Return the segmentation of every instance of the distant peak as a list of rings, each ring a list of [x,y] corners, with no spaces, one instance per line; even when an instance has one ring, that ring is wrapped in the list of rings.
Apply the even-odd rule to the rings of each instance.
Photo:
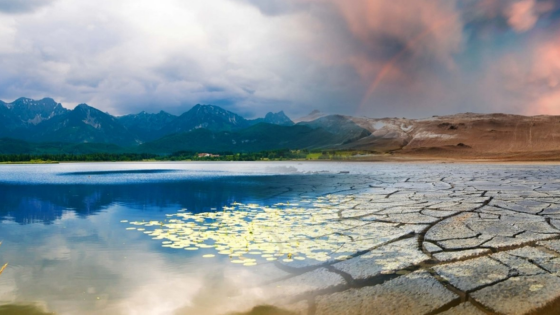
[[[161,111],[157,114],[160,116],[172,117],[176,117],[176,115],[169,113],[163,110],[159,110]]]
[[[209,104],[198,104],[194,107],[205,108],[221,108],[221,107]]]
[[[30,98],[22,97],[21,97],[17,99],[11,104],[14,104],[18,106],[25,105],[31,105],[35,106],[46,105],[58,105],[58,104],[54,99],[47,97],[39,100],[35,100]]]
[[[268,112],[265,117],[287,117],[283,111],[281,111],[276,113],[270,112]]]
[[[302,122],[307,122],[315,120],[322,117],[327,116],[327,115],[315,109],[312,112],[307,115],[303,117],[297,119],[293,121],[297,123]]]
[[[205,111],[205,112],[212,111],[226,112],[228,111],[216,105],[204,104],[196,104],[190,111],[194,112]]]
[[[75,109],[81,109],[79,110],[88,109],[93,108],[87,104],[83,103],[80,104],[75,107]]]
[[[267,113],[264,119],[265,122],[280,125],[292,125],[293,121],[287,116],[285,114],[283,111],[280,111],[276,113],[271,112]]]
[[[23,97],[21,97],[17,99],[11,104],[20,105],[26,105],[30,103],[34,102],[34,100],[29,98]]]

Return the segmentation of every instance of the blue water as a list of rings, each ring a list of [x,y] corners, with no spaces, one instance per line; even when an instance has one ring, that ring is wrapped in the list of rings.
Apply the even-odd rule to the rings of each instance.
[[[0,165],[0,266],[6,261],[10,265],[0,277],[0,304],[34,305],[40,309],[63,314],[179,314],[213,313],[204,303],[232,303],[241,308],[228,288],[250,281],[239,277],[246,271],[234,269],[219,259],[204,260],[200,257],[210,249],[192,252],[161,247],[161,243],[137,231],[125,230],[128,225],[120,221],[165,221],[167,215],[184,208],[193,213],[218,211],[234,202],[268,205],[332,192],[357,189],[355,181],[367,188],[367,180],[356,178],[369,176],[365,164],[351,165],[340,163],[225,163],[78,163],[43,165]],[[352,174],[338,174],[349,170]]]

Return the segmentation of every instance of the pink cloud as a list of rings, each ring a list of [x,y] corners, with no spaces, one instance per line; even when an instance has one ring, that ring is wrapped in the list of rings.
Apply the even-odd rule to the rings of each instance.
[[[327,9],[346,26],[347,34],[332,34],[329,26],[335,22],[322,16],[312,16],[304,21],[308,27],[312,27],[317,33],[312,43],[307,43],[306,49],[312,59],[328,64],[345,65],[353,68],[360,77],[365,89],[362,104],[367,107],[380,94],[389,95],[420,94],[424,97],[429,96],[432,88],[440,89],[436,72],[442,69],[455,70],[454,54],[461,52],[463,41],[463,24],[461,12],[456,8],[455,1],[443,0],[392,0],[293,0],[303,3],[310,3]]]
[[[496,90],[487,93],[498,93],[509,97],[509,99],[502,99],[502,103],[509,101],[509,105],[519,108],[522,114],[532,115],[551,114],[560,115],[560,45],[558,40],[547,40],[539,39],[529,44],[526,51],[515,53],[511,53],[503,57],[497,68],[488,68],[488,73],[493,76],[493,80],[486,85]],[[560,33],[553,37],[560,38]]]
[[[506,12],[508,19],[508,24],[515,30],[519,32],[523,32],[527,31],[532,28],[536,23],[538,19],[537,11],[535,13],[536,0],[521,0],[523,1],[513,2]]]
[[[413,57],[426,56],[432,57],[447,65],[453,65],[452,55],[460,49],[462,24],[460,16],[455,10],[453,1],[433,1],[423,0],[411,1],[357,0],[353,1],[337,0],[326,0],[333,3],[343,17],[353,35],[368,49],[373,50],[380,48],[382,44],[378,38],[390,38],[403,45],[402,49],[407,49]],[[373,71],[362,75],[370,81],[380,69],[374,67]],[[389,63],[393,56],[388,56],[385,61]],[[361,68],[364,65],[357,65]]]
[[[508,2],[509,5],[504,9],[504,15],[507,19],[508,24],[517,32],[525,32],[533,28],[536,24],[540,17],[540,16],[553,10],[556,6],[555,1],[520,0]]]
[[[553,44],[559,37],[551,40],[550,35],[557,31],[554,17],[547,13],[559,8],[558,0],[320,0],[284,0],[299,8],[295,13],[304,24],[297,27],[307,31],[310,36],[302,37],[301,48],[311,62],[337,70],[343,68],[359,78],[348,76],[356,88],[351,91],[363,99],[360,106],[352,105],[358,114],[369,114],[410,112],[422,114],[430,110],[450,113],[456,111],[490,111],[513,112],[529,114],[559,112],[557,88],[560,84],[558,48]],[[546,19],[548,23],[535,28],[540,19]]]
[[[548,43],[536,49],[533,58],[533,67],[530,74],[528,83],[533,87],[533,95],[534,99],[528,107],[527,112],[533,114],[560,114],[560,45],[558,41]]]

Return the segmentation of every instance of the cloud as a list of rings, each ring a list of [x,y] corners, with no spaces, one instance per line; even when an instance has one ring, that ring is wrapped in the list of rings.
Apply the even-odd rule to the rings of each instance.
[[[249,116],[263,115],[268,111],[284,110],[303,115],[309,107],[335,108],[337,104],[357,102],[351,88],[344,91],[331,88],[345,78],[349,79],[351,69],[342,67],[326,68],[310,59],[296,48],[302,37],[312,37],[312,32],[301,28],[300,18],[287,15],[272,18],[249,6],[226,0],[220,0],[204,3],[164,0],[155,5],[153,1],[141,0],[82,2],[59,0],[48,7],[39,15],[19,15],[0,20],[0,37],[6,45],[0,46],[0,66],[3,70],[0,74],[1,99],[10,100],[22,96],[38,98],[51,96],[69,107],[85,102],[115,114],[126,114],[143,110],[154,112],[163,109],[177,114],[187,110],[196,103],[213,103]],[[352,85],[352,78],[344,85]]]
[[[281,5],[273,1],[258,2],[247,0],[243,2],[256,6],[264,14],[271,14],[276,16],[280,13],[290,12],[299,25],[299,29],[306,30],[312,34],[305,33],[295,40],[295,45],[313,62],[319,67],[338,68],[338,74],[342,71],[352,71],[355,76],[352,83],[346,82],[347,88],[355,97],[351,103],[340,104],[339,109],[344,106],[345,112],[353,114],[393,114],[397,111],[412,112],[410,99],[424,99],[435,90],[446,89],[439,83],[445,81],[440,77],[451,73],[455,67],[454,55],[461,51],[463,40],[462,29],[463,25],[461,12],[457,7],[455,1],[413,1],[357,0],[353,1],[331,0],[293,0],[283,1]],[[403,99],[395,100],[394,95],[406,96],[407,100]],[[262,7],[274,5],[274,12]],[[394,103],[393,107],[389,109],[385,107],[386,103]]]
[[[500,58],[492,57],[486,61],[487,66],[481,74],[480,86],[478,89],[484,97],[492,101],[490,108],[497,112],[506,112],[530,115],[558,115],[560,111],[560,45],[557,44],[560,37],[560,28],[548,33],[537,33],[538,36],[532,36],[528,37],[514,49],[506,49],[504,53],[496,54]]]
[[[557,9],[557,1],[551,0],[476,0],[465,7],[465,15],[467,21],[472,21],[480,27],[493,27],[497,30],[502,32],[511,29],[519,33],[527,32],[535,27],[540,19]]]
[[[527,101],[527,105],[525,109],[525,113],[530,114],[556,114],[560,113],[560,46],[557,40],[551,40],[551,41],[535,47],[529,58],[530,61],[523,70],[522,76],[513,76],[512,79],[525,93]]]
[[[507,11],[508,21],[509,25],[514,29],[519,32],[524,32],[532,28],[536,23],[538,19],[538,15],[535,11],[536,0],[521,0],[523,1],[513,2]]]
[[[274,16],[292,13],[295,11],[303,10],[310,7],[306,1],[282,0],[236,0],[236,1],[254,6],[258,8],[260,12],[266,15]]]
[[[351,33],[357,41],[357,49],[351,53],[348,59],[366,82],[370,82],[362,105],[366,105],[378,88],[383,84],[390,89],[408,84],[414,90],[414,86],[421,82],[420,77],[425,76],[434,69],[450,70],[454,68],[453,55],[460,51],[462,40],[462,24],[460,12],[457,11],[453,1],[354,1],[350,3],[335,0],[334,4],[341,13]]]
[[[36,10],[41,7],[51,4],[55,0],[27,0],[23,1],[19,0],[2,0],[0,3],[0,12],[9,13],[25,13],[32,12]]]
[[[555,1],[544,0],[546,1],[528,0],[520,0],[518,1],[511,2],[505,11],[505,15],[507,16],[508,23],[512,28],[518,32],[524,32],[533,28],[541,16],[554,10],[557,6]]]
[[[84,102],[115,114],[164,110],[179,114],[197,103],[212,103],[250,117],[261,116],[270,111],[284,110],[291,116],[303,115],[316,108],[326,112],[375,116],[420,116],[449,113],[460,110],[483,111],[494,108],[519,110],[507,105],[506,87],[497,80],[503,71],[496,64],[512,50],[525,53],[527,38],[556,31],[558,8],[554,1],[457,0],[265,0],[219,0],[208,2],[165,0],[156,3],[148,0],[86,1],[57,0],[52,2],[35,0],[25,4],[42,3],[41,10],[33,14],[11,14],[0,12],[0,99],[11,100],[21,96],[39,98],[51,96],[68,107]],[[480,82],[493,80],[491,90]],[[531,45],[540,46],[541,40],[536,39]]]
[[[110,207],[104,212],[87,220],[68,213],[56,223],[61,226],[72,226],[73,228],[61,229],[60,233],[52,233],[53,225],[31,224],[24,227],[17,224],[3,223],[3,234],[2,257],[9,257],[10,266],[3,273],[0,288],[0,301],[3,305],[11,303],[31,303],[41,305],[44,309],[58,313],[83,314],[103,313],[110,314],[196,314],[205,315],[227,313],[249,309],[253,306],[267,301],[266,290],[257,286],[262,280],[258,271],[226,262],[202,258],[201,254],[185,255],[177,251],[176,255],[161,255],[162,245],[140,233],[131,233],[122,224],[114,226],[121,218],[116,214],[118,210]],[[21,239],[26,237],[30,240],[22,246]]]
[[[0,79],[6,98],[13,98],[19,95],[36,96],[50,95],[67,103],[87,102],[118,114],[149,107],[156,103],[169,110],[189,104],[222,100],[242,100],[252,95],[245,91],[256,89],[252,85],[270,83],[270,80],[285,80],[276,76],[269,68],[274,66],[268,59],[271,54],[282,54],[284,49],[272,46],[275,41],[281,40],[281,34],[275,34],[274,21],[269,21],[249,8],[234,5],[228,1],[217,1],[213,4],[184,4],[180,1],[165,0],[155,7],[152,1],[123,1],[116,4],[110,1],[102,1],[95,4],[71,1],[61,1],[46,9],[44,16],[19,16],[12,19],[13,23],[0,22],[5,31],[0,36],[11,40],[10,51],[2,53],[3,72]],[[277,65],[283,62],[282,58],[274,58]],[[278,36],[272,40],[269,35]]]

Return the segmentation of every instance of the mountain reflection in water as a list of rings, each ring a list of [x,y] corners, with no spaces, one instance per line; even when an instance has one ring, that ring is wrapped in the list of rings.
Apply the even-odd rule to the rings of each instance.
[[[128,224],[121,221],[167,221],[167,215],[186,209],[193,213],[219,211],[235,202],[269,205],[337,191],[368,187],[367,182],[357,187],[355,175],[337,174],[342,166],[328,164],[309,164],[305,172],[317,173],[328,168],[331,172],[312,175],[297,173],[300,166],[296,163],[238,164],[176,164],[92,163],[31,166],[3,166],[0,171],[0,262],[9,262],[8,267],[0,277],[0,311],[21,310],[33,314],[42,311],[59,314],[215,314],[217,305],[222,310],[250,310],[253,306],[262,302],[262,295],[257,286],[263,281],[247,268],[230,263],[227,257],[203,258],[207,254],[215,254],[214,249],[202,249],[195,251],[178,250],[162,247],[161,242],[141,232],[127,230]],[[227,172],[228,168],[242,170],[238,172]],[[246,169],[261,171],[251,175]],[[266,269],[267,265],[258,266]]]
[[[70,211],[81,217],[93,215],[114,204],[126,205],[129,209],[159,211],[170,208],[180,209],[185,208],[194,213],[219,209],[230,204],[235,201],[242,202],[267,198],[288,190],[281,185],[292,181],[297,182],[297,178],[287,178],[281,179],[264,176],[262,177],[228,177],[176,182],[105,185],[20,185],[0,184],[0,220],[11,220],[20,224],[39,223],[51,224],[62,216],[65,211]]]

